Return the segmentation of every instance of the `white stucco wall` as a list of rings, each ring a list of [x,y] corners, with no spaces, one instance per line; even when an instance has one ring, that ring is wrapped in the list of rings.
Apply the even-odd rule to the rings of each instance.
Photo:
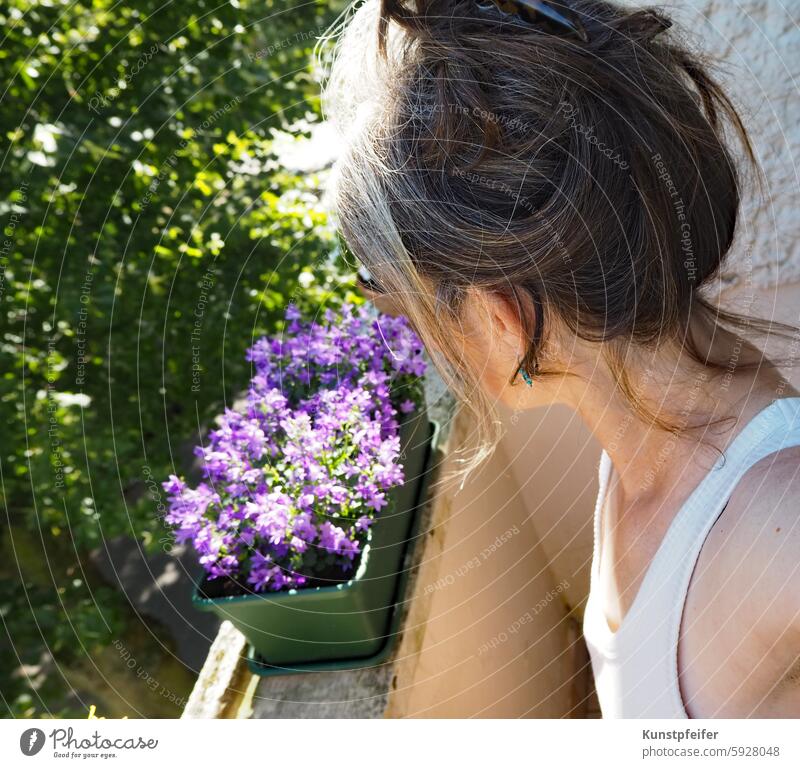
[[[693,46],[714,58],[718,66],[717,74],[742,114],[766,176],[766,188],[763,196],[748,195],[739,237],[722,277],[724,283],[741,282],[749,270],[755,287],[763,287],[800,279],[800,218],[797,214],[800,146],[800,4],[797,0],[674,0],[668,3],[659,3],[653,3],[667,12],[687,35]]]

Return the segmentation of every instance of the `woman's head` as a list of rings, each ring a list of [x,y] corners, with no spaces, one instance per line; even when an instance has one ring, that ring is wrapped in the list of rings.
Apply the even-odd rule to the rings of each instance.
[[[536,380],[571,373],[570,350],[597,348],[623,381],[622,359],[633,350],[651,350],[664,345],[691,345],[690,319],[710,312],[698,291],[717,273],[734,237],[740,193],[738,172],[722,131],[733,128],[751,159],[749,144],[734,109],[696,57],[674,39],[668,20],[659,12],[584,0],[551,4],[581,22],[589,41],[545,22],[528,23],[473,0],[369,0],[349,22],[340,42],[326,94],[330,115],[347,131],[347,148],[338,165],[335,200],[341,231],[351,251],[413,323],[448,375],[473,401],[477,392],[509,399],[499,382],[511,380],[520,363]]]

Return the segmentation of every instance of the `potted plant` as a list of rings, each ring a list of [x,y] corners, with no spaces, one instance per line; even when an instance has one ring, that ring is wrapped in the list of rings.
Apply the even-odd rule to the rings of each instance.
[[[260,658],[273,666],[365,657],[378,653],[385,642],[397,583],[427,461],[430,426],[424,414],[421,377],[425,369],[420,342],[405,320],[346,305],[339,312],[327,311],[322,322],[303,321],[294,307],[287,312],[285,331],[279,336],[259,340],[247,353],[255,368],[243,410],[226,410],[205,446],[197,447],[204,479],[194,488],[174,475],[163,485],[169,497],[168,523],[175,527],[177,541],[192,542],[206,575],[194,594],[194,605],[229,620],[245,635]]]

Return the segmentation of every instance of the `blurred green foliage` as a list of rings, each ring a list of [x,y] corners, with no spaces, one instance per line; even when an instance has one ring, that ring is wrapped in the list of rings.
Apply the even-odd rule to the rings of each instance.
[[[319,204],[319,176],[285,171],[278,159],[273,129],[303,134],[318,118],[318,95],[310,64],[314,41],[338,11],[327,2],[229,0],[225,2],[7,0],[1,7],[0,71],[5,92],[0,103],[0,227],[0,330],[1,340],[0,419],[4,426],[0,464],[4,521],[0,570],[0,608],[5,630],[0,656],[0,691],[7,714],[77,713],[63,694],[70,686],[58,669],[84,662],[125,632],[133,618],[118,592],[100,582],[87,554],[111,537],[126,534],[153,548],[166,541],[160,483],[172,470],[185,474],[191,462],[190,447],[224,404],[230,404],[250,375],[243,353],[255,337],[275,330],[289,300],[309,309],[347,294],[349,277],[336,258],[335,242]]]

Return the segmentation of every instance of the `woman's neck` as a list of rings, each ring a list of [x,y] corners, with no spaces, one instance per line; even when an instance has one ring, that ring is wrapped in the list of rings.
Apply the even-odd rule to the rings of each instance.
[[[723,331],[714,337],[713,358],[719,360],[733,359],[729,353],[735,347],[738,363],[730,368],[714,369],[697,362],[685,351],[657,353],[643,364],[627,369],[634,400],[643,406],[644,413],[638,412],[636,406],[620,394],[605,363],[597,363],[592,376],[568,388],[569,394],[565,401],[575,409],[608,453],[618,477],[616,494],[624,508],[663,498],[686,486],[692,487],[708,472],[717,456],[748,421],[777,397],[799,394],[787,385],[776,368],[765,359],[756,367],[745,367],[742,363],[761,359],[757,348]],[[663,425],[670,425],[674,431],[664,430]]]

